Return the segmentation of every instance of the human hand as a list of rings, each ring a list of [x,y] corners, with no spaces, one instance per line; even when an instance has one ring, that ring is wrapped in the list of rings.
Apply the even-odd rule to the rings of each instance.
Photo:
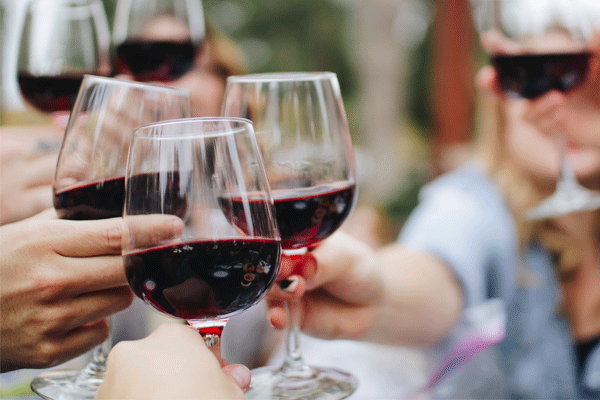
[[[62,138],[62,131],[54,126],[17,126],[13,127],[1,127],[0,132],[0,178],[2,185],[0,192],[0,224],[4,224],[17,221],[34,215],[52,206],[52,183],[58,152]]]
[[[573,92],[567,94],[556,91],[552,91],[547,94],[529,102],[524,114],[524,118],[542,132],[551,135],[565,135],[569,141],[579,144],[585,144],[595,146],[600,146],[600,33],[594,39],[593,54],[589,62],[587,77],[583,85]]]
[[[548,135],[565,135],[569,141],[575,144],[583,144],[595,146],[600,146],[600,32],[594,36],[591,47],[592,56],[589,62],[589,68],[585,82],[573,92],[567,94],[554,90],[540,97],[526,102],[527,105],[523,113],[523,119],[541,132]],[[492,66],[484,66],[478,73],[476,79],[477,86],[486,94],[501,97],[503,94],[500,88],[496,71]],[[482,39],[482,44],[490,51],[501,47],[503,53],[512,53],[517,50],[504,42],[499,44],[498,36],[494,34]]]
[[[291,277],[295,283],[291,293],[281,289],[281,284],[270,291],[267,298],[269,309],[268,317],[274,327],[282,330],[289,322],[289,317],[284,308],[284,301],[298,299],[302,312],[301,329],[309,334],[324,338],[357,338],[371,325],[374,307],[381,301],[383,293],[383,284],[376,268],[376,258],[373,250],[367,245],[340,231],[333,235],[312,251],[299,259],[284,258],[278,279],[284,279],[294,273]]]
[[[593,104],[580,95],[569,96],[557,91],[552,91],[545,95],[529,102],[523,115],[524,119],[546,135],[564,135],[572,145],[579,146],[583,144],[600,147],[600,107]],[[598,87],[600,91],[600,81]]]
[[[136,341],[121,342],[114,346],[107,359],[107,369],[104,381],[97,391],[96,399],[121,399],[126,400],[143,399],[243,399],[250,382],[250,371],[242,365],[221,365],[205,344],[201,336],[192,328],[180,324],[171,323],[162,325],[147,338]]]
[[[0,227],[1,307],[0,321],[1,367],[2,372],[23,368],[43,368],[56,365],[83,353],[104,341],[109,333],[106,317],[129,306],[134,298],[126,279],[121,254],[121,245],[127,234],[120,218],[90,221],[57,220],[55,211],[51,209],[41,215]],[[179,235],[184,227],[177,217],[166,216],[148,222],[146,241],[151,242]],[[139,233],[136,240],[145,240]]]

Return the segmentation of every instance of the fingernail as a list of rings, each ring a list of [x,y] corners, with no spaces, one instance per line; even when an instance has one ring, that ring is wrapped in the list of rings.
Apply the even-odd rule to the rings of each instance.
[[[183,233],[184,227],[183,221],[179,219],[177,219],[173,221],[173,233],[175,236],[179,236]]]
[[[235,366],[229,370],[229,374],[237,381],[239,386],[242,388],[248,387],[251,379],[249,370],[245,367],[240,365],[239,366]]]
[[[294,292],[298,285],[298,278],[294,276],[284,280],[279,283],[280,288],[284,291],[289,293]]]

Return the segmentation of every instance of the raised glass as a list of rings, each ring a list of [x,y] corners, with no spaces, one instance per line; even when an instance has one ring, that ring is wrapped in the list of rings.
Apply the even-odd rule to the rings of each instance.
[[[261,156],[250,120],[214,117],[173,120],[141,127],[134,131],[127,168],[124,219],[129,236],[123,248],[124,264],[129,283],[136,295],[152,308],[166,315],[185,320],[202,335],[215,354],[220,358],[220,337],[228,318],[256,304],[274,283],[281,257],[281,243],[274,216],[273,203]],[[180,222],[181,235],[162,238],[145,231],[144,220],[162,218],[169,224]]]
[[[273,194],[277,221],[281,235],[283,254],[289,257],[297,257],[313,248],[339,228],[350,213],[356,201],[357,193],[354,154],[337,76],[330,72],[293,72],[284,73],[232,76],[228,78],[222,112],[226,116],[242,116],[252,120],[265,162],[266,171]],[[250,399],[286,398],[295,399],[342,399],[354,392],[358,382],[352,374],[326,367],[311,366],[303,360],[299,340],[299,305],[293,301],[289,306],[292,317],[291,329],[287,333],[285,362],[280,367],[264,367],[253,370],[251,388],[245,395]],[[242,205],[233,203],[232,213],[239,211]]]
[[[103,4],[100,0],[31,0],[27,6],[23,30],[21,35],[17,70],[19,86],[24,99],[35,108],[44,112],[59,112],[70,111],[76,98],[84,74],[110,75],[110,62],[109,57],[110,35]]]
[[[476,24],[483,46],[490,55],[497,74],[499,88],[510,98],[536,99],[554,90],[570,95],[581,87],[587,78],[591,53],[589,45],[596,22],[592,14],[586,11],[585,2],[578,0],[557,1],[553,0],[471,0]],[[560,132],[554,132],[560,156],[560,176],[554,193],[532,209],[528,210],[525,216],[531,220],[544,219],[579,211],[592,210],[600,207],[600,195],[579,184],[568,160],[568,149],[564,135]]]
[[[193,68],[196,59],[202,49],[205,35],[205,24],[202,4],[200,0],[125,0],[117,2],[113,31],[113,43],[116,49],[116,57],[114,67],[116,74],[127,74],[133,76],[135,80],[165,82],[176,80]]]
[[[191,112],[190,93],[184,90],[90,75],[86,75],[83,79],[75,104],[69,118],[59,156],[53,184],[54,206],[60,218],[75,220],[88,220],[118,217],[122,216],[125,196],[125,171],[132,130],[138,126],[167,119],[190,117]],[[39,396],[50,399],[93,399],[98,386],[102,383],[105,371],[105,361],[112,344],[110,338],[94,350],[91,362],[83,370],[65,370],[53,371],[40,375],[32,381],[31,387]]]

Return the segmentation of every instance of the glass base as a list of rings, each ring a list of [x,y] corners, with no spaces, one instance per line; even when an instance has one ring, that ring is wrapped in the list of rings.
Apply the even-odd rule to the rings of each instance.
[[[536,207],[527,211],[525,215],[526,219],[533,220],[545,219],[582,211],[590,211],[600,208],[600,195],[587,189],[578,187],[573,189],[558,190]]]
[[[77,370],[57,370],[45,373],[35,378],[31,383],[31,388],[36,394],[45,399],[54,400],[93,400],[97,389],[103,381],[103,374],[90,374],[85,370],[81,371]]]
[[[358,386],[357,378],[346,372],[329,368],[313,367],[306,367],[302,374],[287,374],[282,368],[270,367],[263,367],[252,370],[252,377],[250,389],[245,393],[248,400],[269,399],[337,400],[346,398],[354,392]]]

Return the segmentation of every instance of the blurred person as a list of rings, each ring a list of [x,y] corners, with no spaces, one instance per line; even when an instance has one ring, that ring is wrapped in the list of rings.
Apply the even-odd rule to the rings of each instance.
[[[250,371],[242,365],[220,365],[213,353],[207,348],[203,338],[193,329],[183,324],[170,323],[162,325],[145,339],[121,342],[113,347],[107,359],[107,369],[105,378],[96,395],[97,400],[108,399],[119,399],[126,400],[155,398],[160,399],[243,399],[250,382]]]
[[[591,145],[600,146],[600,74],[591,73],[584,89],[568,95],[557,91],[553,91],[547,95],[532,101],[528,104],[524,113],[526,120],[535,126],[541,131],[549,135],[559,132],[565,134],[568,140],[585,143]],[[591,46],[595,51],[596,56],[590,59],[590,68],[592,72],[600,70],[600,33],[595,34]],[[494,71],[490,69],[484,73],[488,79],[494,79]]]
[[[534,101],[498,96],[496,78],[492,68],[483,68],[477,76],[478,86],[485,91],[485,119],[478,145],[477,156],[472,162],[438,178],[422,189],[419,204],[403,227],[397,242],[376,251],[344,233],[337,233],[304,258],[301,273],[291,268],[282,268],[280,287],[305,286],[306,292],[301,299],[303,310],[302,328],[307,334],[326,339],[348,339],[427,349],[438,366],[412,395],[422,392],[441,398],[600,398],[600,210],[579,212],[541,221],[526,221],[524,212],[552,193],[560,170],[558,150],[549,134],[555,124],[571,125],[569,162],[580,182],[589,189],[600,190],[600,132],[591,124],[579,133],[574,119],[582,115],[594,120],[600,111],[598,96],[600,46],[596,46],[587,81],[576,96],[564,96],[553,91]],[[269,320],[280,329],[289,322],[281,300],[292,296],[276,287],[269,295]],[[562,113],[559,122],[543,111],[544,104],[561,95],[560,106],[573,111]],[[343,359],[350,366],[356,354],[346,353]],[[306,357],[314,357],[308,350],[323,351],[324,346],[305,349]]]
[[[172,77],[167,70],[164,74],[164,79],[160,81],[155,80],[160,74],[156,71],[144,71],[138,74],[131,73],[127,67],[116,67],[116,71],[131,78],[185,89],[191,91],[192,111],[192,117],[216,116],[220,115],[221,104],[223,99],[227,76],[243,74],[245,70],[245,61],[240,50],[235,47],[231,40],[207,24],[205,37],[201,47],[189,69],[180,69],[188,67],[184,65],[180,67]],[[141,39],[148,42],[169,43],[185,42],[189,35],[188,27],[174,16],[165,15],[154,18],[144,26]],[[159,64],[159,68],[165,66]]]

